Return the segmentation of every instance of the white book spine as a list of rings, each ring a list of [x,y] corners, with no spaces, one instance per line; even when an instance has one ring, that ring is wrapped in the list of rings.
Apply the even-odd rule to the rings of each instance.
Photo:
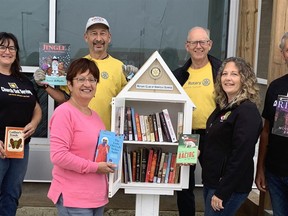
[[[174,129],[172,123],[168,110],[169,109],[163,109],[163,112],[164,116],[168,129],[172,142],[176,142],[177,140]]]
[[[156,119],[157,127],[158,132],[159,142],[163,142],[163,137],[161,123],[159,114],[157,111],[156,115]]]

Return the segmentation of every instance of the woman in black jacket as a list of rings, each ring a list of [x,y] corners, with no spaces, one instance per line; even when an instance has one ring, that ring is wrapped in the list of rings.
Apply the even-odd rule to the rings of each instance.
[[[241,58],[232,57],[223,61],[222,65],[219,70],[215,85],[215,92],[217,107],[207,120],[205,144],[202,153],[202,178],[204,186],[205,212],[205,216],[230,216],[234,215],[238,209],[245,200],[251,190],[253,181],[254,165],[253,158],[255,151],[255,146],[262,128],[262,120],[256,104],[259,104],[259,90],[256,83],[257,81],[254,73],[252,67]]]

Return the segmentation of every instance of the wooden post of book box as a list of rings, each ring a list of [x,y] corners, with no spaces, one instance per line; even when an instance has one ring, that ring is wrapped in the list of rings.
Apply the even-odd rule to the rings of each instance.
[[[143,65],[134,77],[112,101],[112,116],[111,125],[112,131],[123,134],[125,138],[123,147],[122,158],[117,171],[109,176],[109,197],[113,196],[119,188],[123,188],[126,194],[136,194],[136,200],[135,213],[137,216],[152,215],[159,215],[160,195],[173,195],[175,191],[181,190],[188,187],[189,175],[189,166],[181,166],[180,168],[168,169],[174,164],[173,158],[177,151],[178,142],[177,134],[181,133],[191,133],[192,123],[192,113],[195,106],[178,82],[158,52],[156,51],[152,55]],[[166,121],[161,118],[161,112],[166,109],[168,110],[170,121]],[[149,154],[152,154],[152,149],[155,160],[149,160]],[[164,128],[165,122],[167,128]],[[140,119],[148,119],[143,121]],[[157,155],[159,159],[156,160]]]

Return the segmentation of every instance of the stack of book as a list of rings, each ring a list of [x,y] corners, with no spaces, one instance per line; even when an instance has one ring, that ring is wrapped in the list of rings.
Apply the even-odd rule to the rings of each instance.
[[[171,119],[169,114],[168,109],[164,109],[159,112],[148,114],[150,115],[142,115],[135,111],[133,107],[125,107],[124,131],[124,140],[135,141],[159,142],[177,142],[178,139],[183,130],[183,112],[178,112],[177,131],[175,133]]]
[[[133,182],[159,183],[178,183],[179,179],[180,167],[176,163],[176,153],[169,152],[165,152],[160,148],[148,148],[142,147],[136,150],[129,151],[128,147],[124,150],[123,161],[123,179],[122,177],[124,183]]]

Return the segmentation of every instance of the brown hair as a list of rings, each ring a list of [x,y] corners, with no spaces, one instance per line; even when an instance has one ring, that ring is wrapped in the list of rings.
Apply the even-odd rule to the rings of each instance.
[[[99,81],[99,70],[95,63],[91,60],[84,58],[80,58],[73,61],[72,61],[67,70],[67,73],[66,80],[71,82],[71,84],[73,84],[73,80],[77,75],[80,71],[80,74],[85,73],[88,69],[89,71],[89,73],[92,74],[95,79],[97,79],[97,84]]]
[[[10,43],[10,40],[12,40],[16,49],[16,58],[14,62],[12,63],[11,68],[11,74],[14,76],[18,77],[22,77],[21,70],[20,62],[19,51],[19,46],[17,38],[11,33],[4,32],[0,32],[0,45],[4,45],[5,42],[7,42],[9,47]]]

